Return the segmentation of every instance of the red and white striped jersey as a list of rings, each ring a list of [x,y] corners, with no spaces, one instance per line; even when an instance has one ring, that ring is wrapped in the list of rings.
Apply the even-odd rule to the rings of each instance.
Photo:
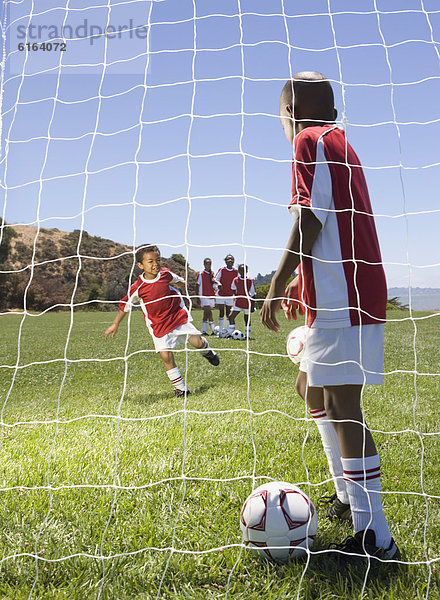
[[[243,279],[239,274],[232,282],[231,288],[234,293],[234,300],[236,307],[243,309],[249,309],[251,306],[251,298],[255,296],[256,292],[254,284],[254,280],[250,278]],[[246,288],[244,287],[246,282]]]
[[[199,296],[211,298],[215,298],[215,290],[213,286],[212,281],[211,272],[204,270],[199,272],[198,276],[197,283],[199,287]]]
[[[301,212],[298,205],[310,208],[322,227],[312,247],[311,256],[302,258],[299,271],[300,297],[306,303],[308,325],[315,327],[332,328],[384,322],[386,317],[387,287],[375,225],[366,182],[359,159],[346,140],[344,132],[336,126],[325,126],[306,127],[294,139],[292,198],[288,211],[298,219]]]
[[[137,280],[131,287],[129,293],[119,302],[119,309],[127,313],[133,304],[140,304],[143,312],[146,325],[150,333],[156,337],[160,338],[182,325],[192,320],[181,295],[171,284],[184,281],[184,279],[163,267],[155,279],[148,280],[141,274]]]
[[[233,296],[232,292],[231,285],[233,281],[238,275],[238,270],[234,268],[229,269],[225,266],[220,268],[217,272],[215,279],[220,282],[222,286],[218,293],[219,296]]]

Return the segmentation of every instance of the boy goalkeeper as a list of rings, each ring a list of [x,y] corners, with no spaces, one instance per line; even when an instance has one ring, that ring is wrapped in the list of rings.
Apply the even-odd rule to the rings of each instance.
[[[143,272],[131,287],[129,293],[119,302],[119,311],[113,323],[104,333],[106,340],[109,335],[114,337],[118,329],[119,324],[134,303],[140,303],[143,312],[146,325],[153,339],[156,352],[160,353],[165,369],[170,380],[175,389],[175,396],[180,397],[188,395],[189,391],[179,369],[176,365],[172,350],[187,340],[193,347],[202,351],[202,355],[213,365],[217,366],[220,362],[217,354],[211,350],[207,341],[201,335],[191,322],[192,318],[184,303],[180,292],[171,285],[175,283],[183,283],[184,279],[165,268],[161,268],[161,259],[159,249],[154,245],[142,247],[136,254],[137,265]]]
[[[380,560],[398,560],[400,555],[382,510],[379,455],[360,408],[363,384],[383,384],[384,325],[387,294],[385,277],[365,178],[358,158],[335,121],[337,114],[329,81],[320,72],[297,73],[284,87],[280,101],[280,114],[287,139],[294,145],[292,196],[289,211],[296,220],[279,266],[272,280],[268,295],[261,311],[262,324],[274,331],[279,330],[275,314],[282,306],[288,319],[295,316],[300,303],[305,310],[309,329],[296,387],[301,396],[306,400],[319,429],[337,492],[331,516],[346,517],[351,510],[355,535],[332,547],[343,552],[333,555],[347,563],[367,554]],[[299,265],[299,275],[284,289],[288,277]]]

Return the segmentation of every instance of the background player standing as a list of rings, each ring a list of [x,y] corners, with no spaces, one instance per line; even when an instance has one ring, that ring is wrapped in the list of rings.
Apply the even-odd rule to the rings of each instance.
[[[282,306],[288,318],[295,318],[299,300],[304,304],[309,330],[296,387],[298,392],[306,400],[320,432],[338,494],[332,511],[336,517],[350,507],[355,535],[332,547],[343,552],[332,554],[333,558],[353,563],[366,554],[381,560],[400,559],[400,553],[392,537],[382,509],[379,456],[361,410],[361,396],[364,383],[379,384],[383,382],[384,323],[386,318],[387,288],[367,186],[359,159],[334,121],[337,115],[330,83],[321,73],[303,71],[285,84],[280,98],[280,114],[287,139],[294,144],[292,198],[289,210],[296,220],[279,266],[274,276],[261,312],[262,324],[275,332],[279,328],[275,314]],[[284,289],[287,279],[301,261],[299,275]]]
[[[226,266],[219,269],[216,274],[215,279],[219,284],[219,291],[216,301],[219,308],[219,320],[218,325],[220,331],[229,328],[229,316],[231,312],[233,301],[233,293],[231,287],[232,282],[238,274],[238,270],[233,267],[235,259],[230,253],[224,258]]]
[[[250,338],[251,331],[250,314],[254,309],[254,304],[253,299],[256,294],[256,292],[253,279],[247,277],[248,267],[242,263],[238,267],[238,276],[232,281],[231,288],[234,294],[234,300],[231,313],[229,317],[230,324],[228,330],[231,335],[235,329],[235,320],[241,311],[243,314],[245,326],[245,337]]]
[[[218,283],[215,279],[212,270],[212,262],[210,258],[204,258],[204,270],[199,272],[197,282],[199,289],[200,305],[203,310],[202,331],[202,335],[207,333],[208,323],[211,329],[212,335],[216,334],[214,330],[215,326],[212,310],[215,306],[216,298],[216,287],[218,290]]]
[[[167,374],[174,388],[176,397],[188,395],[189,391],[179,369],[176,365],[172,349],[187,341],[195,348],[201,350],[204,357],[214,366],[219,365],[219,356],[211,350],[207,341],[194,326],[189,312],[186,307],[181,294],[172,284],[177,283],[184,283],[184,279],[165,268],[161,268],[161,259],[159,249],[154,245],[141,247],[136,253],[137,266],[143,271],[136,281],[130,288],[129,294],[122,299],[119,304],[119,311],[113,323],[104,333],[106,340],[109,335],[114,337],[122,320],[133,304],[139,303],[143,311],[145,323],[153,339],[156,352],[160,353]]]

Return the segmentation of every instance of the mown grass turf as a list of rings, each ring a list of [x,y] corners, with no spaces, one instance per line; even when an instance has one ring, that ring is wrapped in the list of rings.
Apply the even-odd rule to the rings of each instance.
[[[102,334],[113,319],[113,313],[79,311],[35,316],[5,315],[0,318],[0,360],[2,424],[0,475],[0,598],[124,598],[206,599],[227,597],[234,600],[267,599],[342,599],[355,598],[408,600],[440,597],[440,495],[439,476],[440,424],[438,420],[440,315],[392,311],[386,330],[385,386],[365,388],[364,409],[381,455],[385,511],[406,562],[397,573],[384,571],[374,579],[363,572],[339,573],[323,569],[321,551],[330,543],[351,534],[348,526],[328,522],[320,515],[318,535],[310,559],[279,567],[259,560],[240,546],[239,511],[252,486],[277,478],[300,485],[318,506],[319,497],[333,490],[317,430],[294,391],[295,368],[285,355],[285,337],[292,326],[283,320],[281,333],[276,335],[262,329],[257,314],[253,317],[252,340],[248,343],[209,338],[221,356],[221,365],[214,369],[197,352],[177,353],[177,361],[193,394],[186,400],[176,400],[158,356],[154,353],[139,311],[121,325],[117,338],[105,341]],[[200,327],[200,313],[194,312],[195,324]]]

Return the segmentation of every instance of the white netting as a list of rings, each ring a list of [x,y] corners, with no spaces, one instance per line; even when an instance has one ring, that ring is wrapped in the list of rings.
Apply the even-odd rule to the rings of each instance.
[[[215,272],[228,251],[254,275],[275,270],[292,226],[286,210],[291,182],[291,150],[283,136],[278,113],[279,91],[293,72],[321,70],[333,84],[340,123],[360,157],[368,182],[389,285],[410,313],[394,312],[388,326],[384,389],[364,392],[363,405],[385,467],[384,499],[396,538],[406,550],[405,564],[422,569],[423,597],[435,597],[435,574],[440,554],[436,539],[439,493],[434,475],[439,435],[434,401],[438,394],[438,313],[425,309],[439,309],[440,255],[436,241],[440,215],[437,198],[440,169],[438,144],[440,75],[440,11],[434,2],[409,0],[405,3],[366,0],[355,7],[346,0],[281,1],[239,0],[135,0],[128,2],[10,0],[3,4],[0,104],[2,209],[0,270],[1,320],[6,351],[1,353],[1,449],[5,458],[0,493],[8,499],[3,517],[9,531],[3,543],[1,565],[8,581],[23,563],[22,587],[30,596],[39,594],[55,564],[98,564],[93,585],[96,597],[113,594],[112,561],[143,560],[157,586],[144,597],[171,597],[173,582],[232,596],[259,591],[261,572],[246,593],[241,589],[244,557],[237,523],[220,528],[222,510],[235,511],[252,487],[271,479],[294,480],[316,499],[330,481],[318,440],[316,453],[308,448],[317,433],[304,406],[296,400],[283,342],[259,328],[253,315],[253,339],[240,346],[220,339],[212,343],[232,374],[214,375],[212,387],[198,363],[202,360],[188,347],[175,353],[186,382],[199,391],[176,407],[165,399],[169,384],[137,313],[129,314],[127,330],[120,330],[121,346],[105,346],[100,337],[113,315],[84,309],[116,307],[135,271],[134,248],[148,242],[157,243],[165,257],[180,255],[191,305],[197,298],[192,269],[201,270],[204,256],[211,255]],[[73,522],[74,502],[90,491],[90,506],[109,494],[88,536],[73,546],[65,530],[60,500],[72,493],[69,519]],[[149,514],[149,494],[169,494],[172,498],[169,513],[163,508],[165,537],[155,536],[154,529],[118,535],[117,522],[136,522],[137,516],[121,517],[128,493],[147,523],[160,517]],[[222,586],[200,583],[195,575],[184,580],[176,574],[176,557],[190,556],[199,568],[204,555],[216,556],[230,550]],[[141,434],[135,443],[130,426],[149,432],[145,445],[158,459],[129,470],[145,440]],[[313,557],[308,552],[307,561],[298,567],[295,593],[301,598]],[[217,511],[218,524],[203,537],[204,506]],[[15,512],[29,515],[31,533],[14,530]],[[204,453],[210,442],[200,433],[205,426],[218,446],[211,456]],[[280,457],[286,439],[300,466]],[[96,435],[104,455],[95,457],[89,437]],[[22,455],[34,471],[13,472]],[[136,389],[142,376],[146,383],[143,397]],[[362,596],[368,583],[365,575],[357,592]],[[334,542],[334,533],[323,529],[321,535]],[[224,451],[222,467],[212,457]],[[423,287],[430,304],[420,305]],[[416,529],[415,552],[409,544]],[[230,437],[220,428],[228,422]],[[404,583],[410,591],[416,579]],[[73,456],[62,455],[71,446]]]

